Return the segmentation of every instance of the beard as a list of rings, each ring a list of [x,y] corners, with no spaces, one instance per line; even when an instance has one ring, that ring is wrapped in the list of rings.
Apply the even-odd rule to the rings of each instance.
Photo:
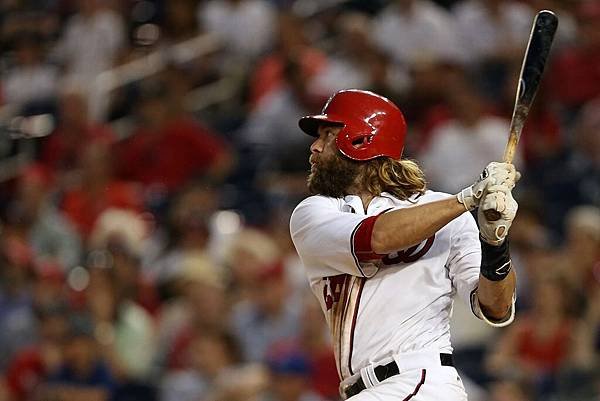
[[[311,194],[339,198],[349,194],[350,187],[355,183],[360,171],[360,163],[347,158],[338,151],[333,156],[323,157],[318,157],[310,174],[307,181],[308,188]]]

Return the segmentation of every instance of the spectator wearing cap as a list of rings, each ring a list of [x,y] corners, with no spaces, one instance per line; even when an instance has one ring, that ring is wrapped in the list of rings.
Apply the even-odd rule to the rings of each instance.
[[[308,357],[300,351],[292,348],[279,350],[275,349],[271,350],[266,362],[271,375],[270,385],[268,390],[261,401],[321,401],[325,400],[313,392],[310,385],[311,366]]]
[[[70,222],[56,207],[51,199],[54,181],[51,172],[41,164],[34,163],[25,168],[17,180],[17,190],[7,210],[6,217],[5,235],[12,235],[21,239],[29,244],[37,261],[47,261],[55,264],[64,270],[74,266],[79,262],[81,254],[81,241],[75,229]]]

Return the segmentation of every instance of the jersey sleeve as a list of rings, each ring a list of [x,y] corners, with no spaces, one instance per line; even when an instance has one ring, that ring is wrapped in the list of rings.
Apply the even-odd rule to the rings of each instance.
[[[515,308],[515,299],[514,294],[510,312],[504,320],[500,321],[494,321],[486,317],[481,309],[477,295],[477,290],[478,286],[481,261],[481,247],[479,239],[479,231],[473,217],[470,213],[465,213],[455,220],[453,230],[448,261],[448,266],[450,278],[460,298],[465,304],[469,305],[473,314],[478,318],[490,325],[496,327],[503,327],[508,325],[514,320]]]
[[[371,277],[376,273],[378,268],[375,264],[361,261],[359,248],[361,241],[359,229],[364,222],[366,226],[372,222],[372,217],[341,211],[337,199],[320,196],[314,196],[306,199],[298,205],[292,214],[290,221],[290,231],[293,242],[300,257],[307,271],[309,279],[319,278],[342,274],[347,274],[365,277]]]

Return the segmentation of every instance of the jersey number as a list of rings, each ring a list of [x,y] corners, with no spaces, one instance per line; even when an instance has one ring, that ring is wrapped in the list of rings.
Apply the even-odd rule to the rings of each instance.
[[[382,263],[385,265],[393,265],[401,263],[411,263],[416,261],[425,255],[429,250],[432,246],[435,238],[435,234],[426,240],[421,249],[417,251],[417,250],[421,245],[422,243],[414,246],[405,250],[390,254],[382,258]]]

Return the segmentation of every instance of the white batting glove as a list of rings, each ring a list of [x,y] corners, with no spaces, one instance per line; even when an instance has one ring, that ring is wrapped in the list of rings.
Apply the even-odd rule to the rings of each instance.
[[[483,196],[487,188],[494,185],[506,185],[511,191],[520,177],[520,173],[517,172],[513,164],[496,162],[490,162],[480,175],[479,179],[472,185],[464,189],[456,195],[459,202],[464,205],[467,211],[471,211],[478,207]]]
[[[477,214],[481,238],[488,244],[496,246],[502,244],[508,233],[517,212],[518,204],[512,196],[511,189],[508,185],[501,184],[488,187],[481,201]],[[495,221],[488,221],[484,214],[484,210],[495,210],[500,214],[500,218]]]

